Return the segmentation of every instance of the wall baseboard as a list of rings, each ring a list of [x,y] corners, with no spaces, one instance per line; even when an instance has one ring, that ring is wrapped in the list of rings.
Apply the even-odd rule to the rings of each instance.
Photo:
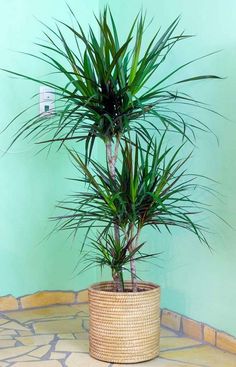
[[[189,318],[185,316],[167,309],[161,309],[161,324],[166,327],[174,331],[179,335],[185,335],[218,348],[224,351],[236,354],[236,339],[235,337],[224,332],[225,331],[218,330],[206,324]],[[88,289],[84,289],[79,291],[42,291],[29,295],[16,298],[11,295],[0,297],[0,312],[12,311],[36,308],[54,305],[68,305],[88,302]]]

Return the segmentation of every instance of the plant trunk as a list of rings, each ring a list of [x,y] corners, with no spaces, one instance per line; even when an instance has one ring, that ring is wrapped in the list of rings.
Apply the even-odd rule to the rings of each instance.
[[[123,282],[122,278],[122,274],[120,274],[117,272],[113,272],[112,274],[114,282],[116,292],[123,292],[124,290]]]
[[[119,138],[117,138],[114,152],[114,156],[112,153],[112,143],[110,139],[106,144],[106,156],[108,167],[112,180],[116,179],[115,178],[115,170],[116,162],[118,157],[119,141],[120,143]],[[121,292],[124,291],[123,280],[123,276],[121,271],[120,275],[119,273],[115,273],[113,274],[113,278],[117,292]],[[114,224],[114,235],[115,241],[119,242],[120,241],[120,237],[119,226],[116,224]]]
[[[130,262],[131,280],[132,284],[132,288],[133,292],[137,292],[138,290],[137,282],[136,269],[135,259],[131,255]],[[131,240],[132,240],[128,249],[130,253],[137,247],[140,233],[140,229],[137,230],[135,242],[134,239],[134,227],[132,224],[131,231]]]

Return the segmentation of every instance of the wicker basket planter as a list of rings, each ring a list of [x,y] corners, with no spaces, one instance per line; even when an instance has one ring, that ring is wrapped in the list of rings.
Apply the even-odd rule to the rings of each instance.
[[[96,359],[112,363],[135,363],[153,359],[159,355],[160,323],[160,287],[150,283],[139,283],[139,287],[142,291],[135,293],[129,292],[117,293],[112,291],[113,287],[113,283],[109,282],[101,282],[93,285],[89,290],[90,329],[90,355]],[[128,281],[124,287],[128,289],[132,286]]]

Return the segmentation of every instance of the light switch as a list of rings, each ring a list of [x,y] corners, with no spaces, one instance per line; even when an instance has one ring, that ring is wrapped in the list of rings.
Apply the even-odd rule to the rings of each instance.
[[[50,117],[54,112],[55,102],[55,96],[54,91],[52,88],[45,86],[40,86],[40,113],[41,115]]]

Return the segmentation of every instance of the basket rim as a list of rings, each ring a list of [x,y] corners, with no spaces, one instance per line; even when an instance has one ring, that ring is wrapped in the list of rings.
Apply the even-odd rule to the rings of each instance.
[[[160,289],[160,286],[157,284],[150,282],[141,281],[136,283],[140,286],[141,285],[150,286],[150,289],[144,291],[136,292],[116,292],[108,290],[104,290],[100,288],[100,287],[112,284],[115,284],[111,281],[104,281],[102,282],[93,283],[88,289],[90,291],[95,292],[99,294],[106,294],[115,295],[116,297],[120,295],[121,296],[127,295],[128,296],[135,296],[140,295],[153,293]],[[133,284],[132,283],[131,281],[125,281],[124,284],[129,285]]]

